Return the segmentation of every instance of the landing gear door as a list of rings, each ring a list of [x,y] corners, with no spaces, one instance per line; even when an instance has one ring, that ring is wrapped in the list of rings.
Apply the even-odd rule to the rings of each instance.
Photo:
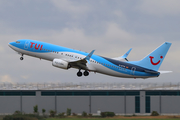
[[[29,45],[29,41],[26,41],[24,47],[24,49],[28,49]]]
[[[131,69],[131,75],[134,75],[136,69],[137,68],[133,67]]]

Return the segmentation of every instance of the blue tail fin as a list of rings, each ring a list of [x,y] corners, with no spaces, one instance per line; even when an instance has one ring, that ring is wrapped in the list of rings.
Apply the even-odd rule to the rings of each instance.
[[[171,43],[167,42],[165,42],[165,43],[161,45],[161,46],[156,49],[151,53],[148,55],[143,59],[139,61],[135,62],[134,63],[139,66],[150,69],[155,71],[159,71],[158,70],[162,63],[171,45]]]

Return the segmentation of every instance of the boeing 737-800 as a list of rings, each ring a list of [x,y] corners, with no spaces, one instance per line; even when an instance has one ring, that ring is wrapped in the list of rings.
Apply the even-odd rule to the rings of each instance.
[[[93,54],[95,50],[93,50],[88,55],[88,53],[72,49],[59,46],[43,42],[32,40],[24,39],[22,40],[18,40],[14,42],[9,43],[9,47],[10,47],[21,55],[20,60],[24,60],[23,56],[26,55],[46,60],[51,61],[52,61],[52,65],[59,68],[66,69],[74,68],[78,69],[77,76],[81,78],[82,75],[87,76],[89,75],[89,71],[95,72],[103,74],[117,77],[130,78],[143,78],[158,77],[160,74],[159,68],[163,61],[171,45],[171,43],[167,42],[164,43],[159,47],[140,61],[128,61],[127,58],[128,54],[130,53],[131,49],[126,53],[123,56],[115,58],[109,58],[96,55]],[[170,71],[165,71],[161,73],[166,73]],[[120,60],[122,59],[126,60],[124,61]],[[80,71],[84,71],[83,73]]]

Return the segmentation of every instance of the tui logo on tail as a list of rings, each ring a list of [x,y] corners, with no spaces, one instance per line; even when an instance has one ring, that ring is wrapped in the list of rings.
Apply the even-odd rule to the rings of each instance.
[[[154,63],[152,59],[155,58],[153,56],[149,56],[150,60],[152,65],[158,65],[161,61],[160,60],[156,63]],[[160,56],[161,59],[163,59],[163,56]]]

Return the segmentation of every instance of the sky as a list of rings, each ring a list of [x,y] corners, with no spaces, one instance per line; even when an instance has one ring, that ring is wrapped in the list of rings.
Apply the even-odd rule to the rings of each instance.
[[[0,75],[0,83],[62,83],[66,82],[79,83],[140,83],[176,83],[180,82],[179,78],[180,74],[179,65],[180,57],[180,23],[179,25],[180,17],[180,0],[12,0],[0,0],[0,49],[1,59],[0,66],[1,70]],[[113,77],[91,72],[88,77],[77,77],[76,74],[78,70],[76,69],[65,70],[53,67],[51,62],[27,56],[24,56],[24,60],[20,61],[20,55],[8,47],[8,43],[19,39],[31,39],[50,43],[83,51],[89,52],[95,49],[96,50],[94,54],[111,58],[118,57],[122,55],[131,48],[133,48],[128,57],[129,61],[135,61],[143,58],[152,51],[165,42],[171,42],[172,45],[167,55],[160,68],[162,70],[173,71],[173,73],[160,75],[158,78],[140,79],[132,79]]]

